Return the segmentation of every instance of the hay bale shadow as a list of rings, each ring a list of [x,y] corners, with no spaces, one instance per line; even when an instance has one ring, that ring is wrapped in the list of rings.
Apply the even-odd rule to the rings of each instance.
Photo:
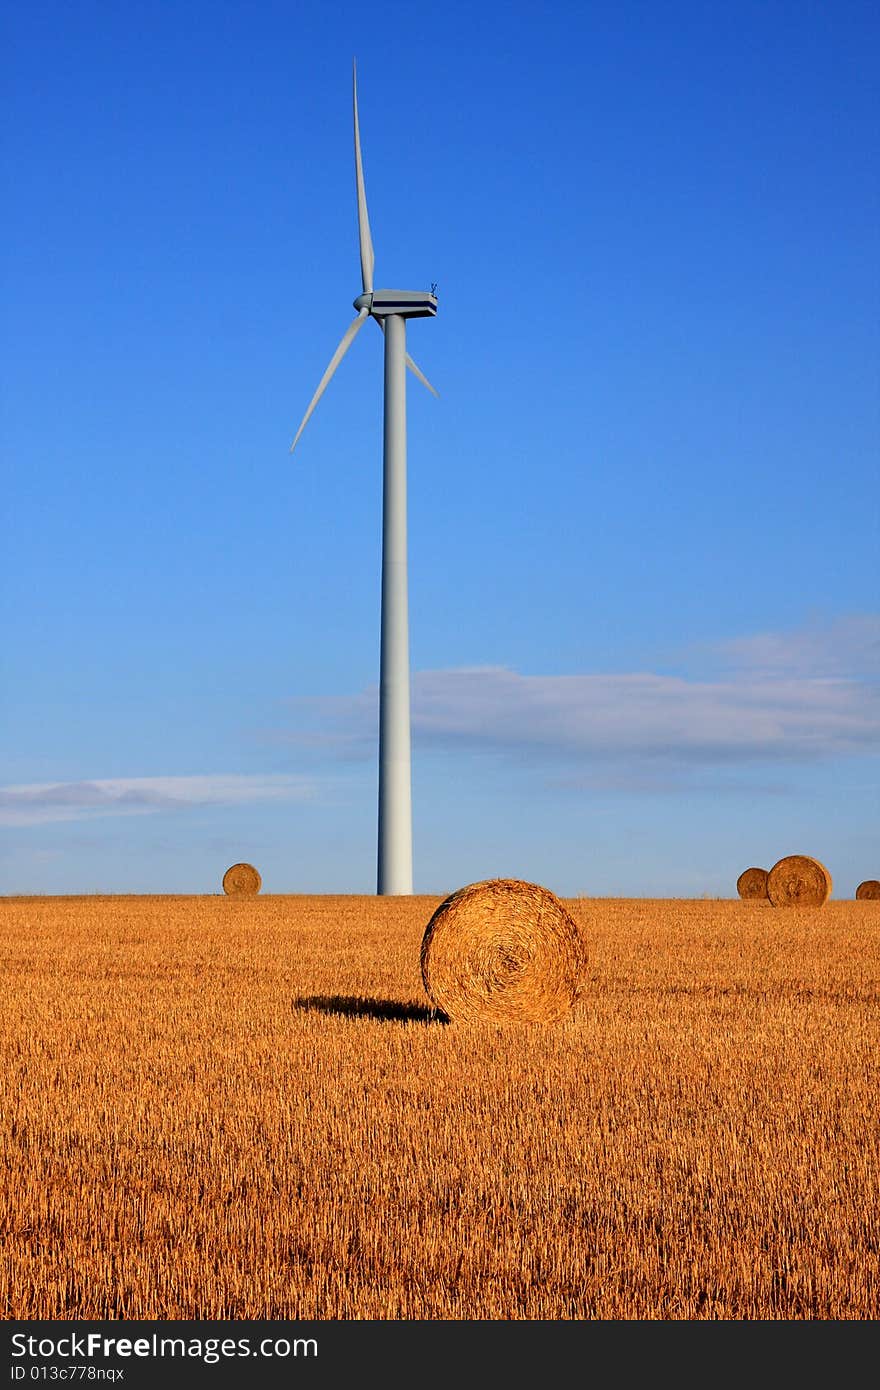
[[[296,997],[292,1001],[292,1007],[297,1010],[318,1012],[333,1016],[341,1016],[353,1018],[364,1018],[388,1022],[410,1022],[447,1024],[450,1020],[442,1011],[428,1006],[404,1003],[400,1001],[356,996],[320,995]]]

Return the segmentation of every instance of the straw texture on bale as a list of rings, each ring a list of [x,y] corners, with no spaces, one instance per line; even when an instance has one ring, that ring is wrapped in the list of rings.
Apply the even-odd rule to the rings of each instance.
[[[855,895],[856,899],[861,900],[867,900],[880,899],[880,881],[876,880],[866,880],[858,885]]]
[[[767,889],[768,871],[758,867],[749,867],[740,874],[736,885],[739,898],[747,900],[767,900]]]
[[[774,907],[799,906],[820,906],[825,903],[831,892],[832,880],[829,871],[817,860],[808,856],[792,855],[781,859],[769,870],[767,882],[767,896]]]
[[[259,872],[253,865],[245,862],[239,862],[229,867],[224,875],[222,883],[223,889],[227,895],[237,897],[252,896],[259,893],[262,882]]]
[[[497,1022],[554,1022],[570,1010],[577,997],[585,953],[578,926],[553,893],[539,885],[515,879],[495,879],[471,884],[456,891],[437,908],[426,927],[419,956],[424,987],[432,1003],[452,1020]]]

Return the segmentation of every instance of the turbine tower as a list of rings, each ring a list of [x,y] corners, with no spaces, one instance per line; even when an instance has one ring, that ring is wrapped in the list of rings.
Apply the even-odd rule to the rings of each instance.
[[[435,292],[373,289],[374,255],[366,203],[358,117],[356,68],[353,64],[354,139],[362,292],[353,302],[358,315],[345,332],[308,407],[291,446],[292,453],[320,397],[366,319],[373,318],[384,333],[384,421],[379,733],[378,855],[377,892],[381,895],[407,895],[413,892],[412,863],[411,758],[407,562],[406,373],[408,367],[436,397],[437,393],[406,351],[406,319],[436,316],[437,302]]]

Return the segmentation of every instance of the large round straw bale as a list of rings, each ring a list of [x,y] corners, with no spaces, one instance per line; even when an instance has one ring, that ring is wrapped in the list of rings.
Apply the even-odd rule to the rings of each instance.
[[[769,870],[767,882],[767,896],[774,907],[799,906],[822,906],[831,893],[832,881],[829,871],[817,860],[808,856],[792,855],[781,859]]]
[[[424,987],[433,1004],[452,1020],[498,1022],[553,1022],[569,1011],[576,1000],[585,953],[578,926],[553,893],[539,885],[514,879],[497,879],[473,883],[454,892],[435,911],[426,928],[419,956]]]
[[[240,897],[254,896],[259,893],[262,882],[260,874],[254,866],[245,862],[239,862],[229,867],[224,875],[222,883],[224,892],[229,896]]]
[[[736,884],[738,894],[741,899],[748,900],[767,900],[767,889],[768,871],[758,867],[749,867],[740,874]]]
[[[857,900],[867,900],[880,899],[880,881],[876,880],[866,880],[859,884],[856,890],[855,896]]]

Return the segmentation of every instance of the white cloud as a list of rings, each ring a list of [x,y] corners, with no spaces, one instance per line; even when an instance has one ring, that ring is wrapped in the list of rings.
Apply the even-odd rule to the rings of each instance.
[[[647,672],[588,675],[522,674],[502,666],[420,671],[412,679],[412,716],[415,748],[492,753],[520,764],[540,765],[551,785],[664,788],[684,773],[692,782],[707,770],[790,764],[880,753],[880,682],[870,678],[880,651],[880,618],[868,615],[848,618],[800,632],[745,637],[702,650],[726,663],[726,671],[715,679],[665,675]],[[214,774],[41,783],[0,788],[0,824],[23,825],[180,810],[192,807],[311,799],[316,784],[303,776]],[[375,686],[353,695],[292,700],[302,723],[281,737],[317,758],[347,761],[376,757],[378,691]]]
[[[880,741],[880,703],[875,690],[841,679],[698,681],[652,674],[525,676],[504,668],[420,673],[414,684],[413,712],[415,732],[427,742],[463,741],[524,752],[528,750],[601,759],[643,756],[703,763],[745,759],[805,759],[864,750]]]
[[[804,762],[880,751],[880,684],[870,676],[880,665],[880,616],[866,615],[844,618],[803,631],[742,638],[701,649],[717,666],[719,658],[726,669],[715,677],[673,676],[647,672],[579,675],[523,674],[502,666],[420,671],[412,679],[412,720],[415,746],[491,751],[523,761],[567,760],[567,776],[599,775],[604,784],[611,763],[625,782],[632,782],[631,768],[680,768]],[[344,758],[375,754],[378,692],[374,687],[355,695],[294,702],[319,728],[291,733],[290,740]]]
[[[765,633],[733,639],[713,645],[709,650],[734,669],[747,670],[754,674],[825,677],[837,676],[870,677],[880,674],[880,614],[857,614],[841,616],[824,622],[817,620],[801,629],[784,633]]]
[[[255,776],[232,774],[217,774],[93,780],[63,783],[43,783],[0,787],[0,824],[20,826],[103,817],[185,810],[192,807],[216,805],[228,806],[248,803],[309,799],[313,794],[313,786],[303,778],[284,774]]]
[[[517,753],[575,754],[604,759],[638,755],[706,762],[739,759],[799,760],[880,749],[880,696],[873,686],[840,678],[779,679],[738,677],[726,680],[704,681],[646,673],[606,675],[523,675],[502,666],[418,672],[412,683],[413,738],[425,746],[458,744]],[[376,689],[344,699],[309,701],[337,731],[315,734],[321,747],[345,749],[376,742]],[[295,740],[311,741],[312,735],[296,734]]]

